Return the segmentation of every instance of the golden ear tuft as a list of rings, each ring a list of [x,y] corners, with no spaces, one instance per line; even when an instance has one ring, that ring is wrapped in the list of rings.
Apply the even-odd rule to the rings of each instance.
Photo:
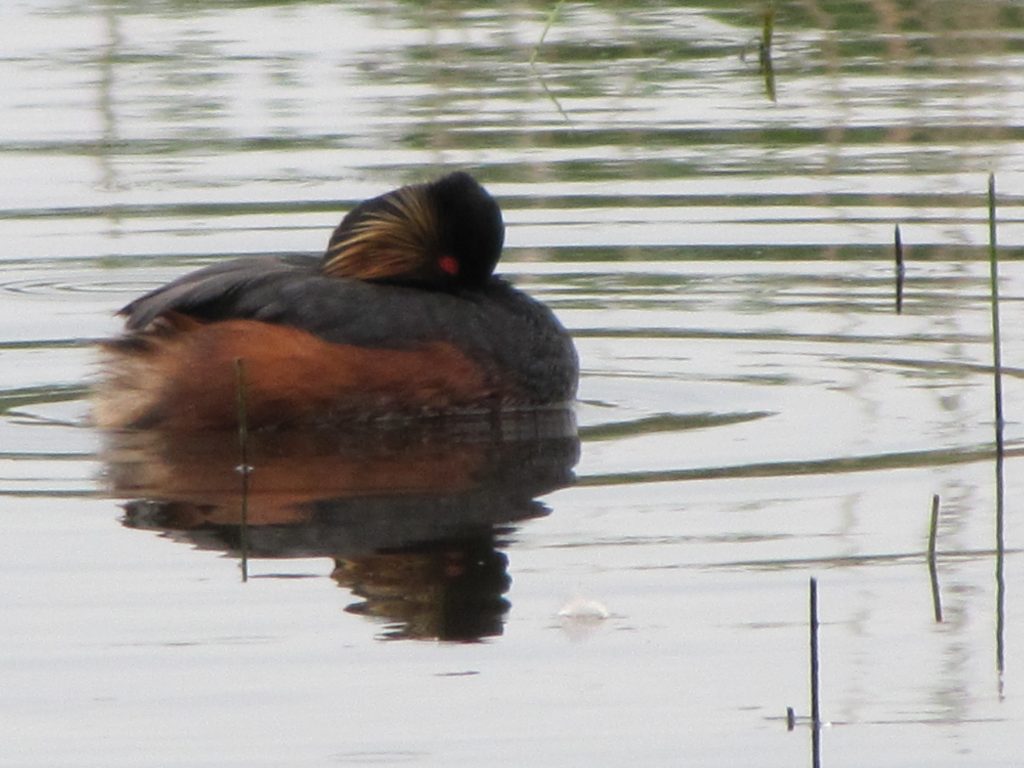
[[[366,280],[422,277],[429,273],[431,260],[439,242],[438,224],[436,214],[425,198],[421,185],[398,189],[388,195],[386,203],[377,210],[368,213],[352,227],[349,233],[328,249],[321,270],[325,275]]]

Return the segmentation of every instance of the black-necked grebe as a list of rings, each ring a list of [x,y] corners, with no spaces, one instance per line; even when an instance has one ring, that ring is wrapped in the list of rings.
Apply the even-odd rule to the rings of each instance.
[[[492,274],[503,246],[504,226],[499,205],[469,174],[457,172],[428,183],[403,187],[359,204],[342,219],[322,257],[270,256],[240,258],[192,272],[131,302],[119,312],[126,317],[126,334],[104,344],[104,375],[96,391],[94,418],[100,427],[193,430],[228,428],[237,424],[238,360],[244,361],[246,411],[250,427],[291,426],[391,417],[567,406],[575,395],[578,373],[576,353],[570,337],[548,308]]]

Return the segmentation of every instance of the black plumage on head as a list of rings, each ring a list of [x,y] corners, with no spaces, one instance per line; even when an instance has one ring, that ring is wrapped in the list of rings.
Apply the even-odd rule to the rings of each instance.
[[[423,284],[439,288],[480,287],[490,278],[500,257],[504,239],[504,225],[499,205],[474,178],[465,172],[455,172],[429,183],[405,186],[361,203],[348,213],[333,233],[321,263],[321,270],[325,275],[366,280]]]

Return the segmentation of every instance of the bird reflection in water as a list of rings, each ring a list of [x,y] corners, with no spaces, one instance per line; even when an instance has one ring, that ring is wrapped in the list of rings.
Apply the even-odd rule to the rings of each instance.
[[[456,540],[433,541],[380,553],[336,560],[332,578],[364,600],[346,608],[349,612],[378,618],[390,623],[381,637],[388,639],[422,638],[455,641],[471,641],[502,634],[504,616],[511,604],[503,597],[512,582],[507,572],[508,556],[499,551],[494,537],[483,535]]]
[[[442,423],[340,433],[335,430],[253,433],[246,450],[252,471],[244,479],[239,469],[237,436],[232,433],[195,435],[149,432],[111,434],[104,454],[113,494],[128,500],[124,522],[128,527],[161,531],[174,540],[240,557],[244,569],[251,558],[331,557],[335,562],[332,578],[361,599],[346,610],[385,623],[381,638],[473,641],[501,634],[509,603],[505,596],[511,583],[503,541],[517,523],[549,513],[537,497],[570,484],[580,445],[571,413],[559,411],[504,417],[500,424]]]

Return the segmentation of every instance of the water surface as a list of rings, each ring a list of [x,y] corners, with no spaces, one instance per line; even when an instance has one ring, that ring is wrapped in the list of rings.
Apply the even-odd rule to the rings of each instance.
[[[0,223],[0,519],[4,764],[23,766],[482,764],[804,765],[810,761],[806,582],[817,576],[821,595],[823,765],[1017,765],[1024,711],[1018,667],[1024,620],[1020,547],[1022,324],[1024,13],[1016,3],[777,2],[770,80],[758,61],[759,4],[563,4],[538,49],[552,3],[336,4],[309,2],[20,2],[1,9]],[[209,443],[196,452],[141,436],[113,442],[89,427],[86,386],[96,372],[93,343],[118,331],[114,311],[137,294],[189,269],[241,254],[319,252],[342,213],[362,198],[456,167],[471,169],[502,202],[508,227],[502,272],[551,306],[577,339],[582,365],[578,442],[546,426],[519,427],[496,444],[473,434],[453,443],[414,433],[349,452],[339,436],[260,446],[243,529],[234,447]],[[999,189],[1006,454],[998,520],[985,188],[991,172]],[[903,313],[896,315],[891,241],[899,223],[907,252]],[[934,583],[925,556],[932,494],[941,496]],[[786,707],[801,717],[788,733]]]

